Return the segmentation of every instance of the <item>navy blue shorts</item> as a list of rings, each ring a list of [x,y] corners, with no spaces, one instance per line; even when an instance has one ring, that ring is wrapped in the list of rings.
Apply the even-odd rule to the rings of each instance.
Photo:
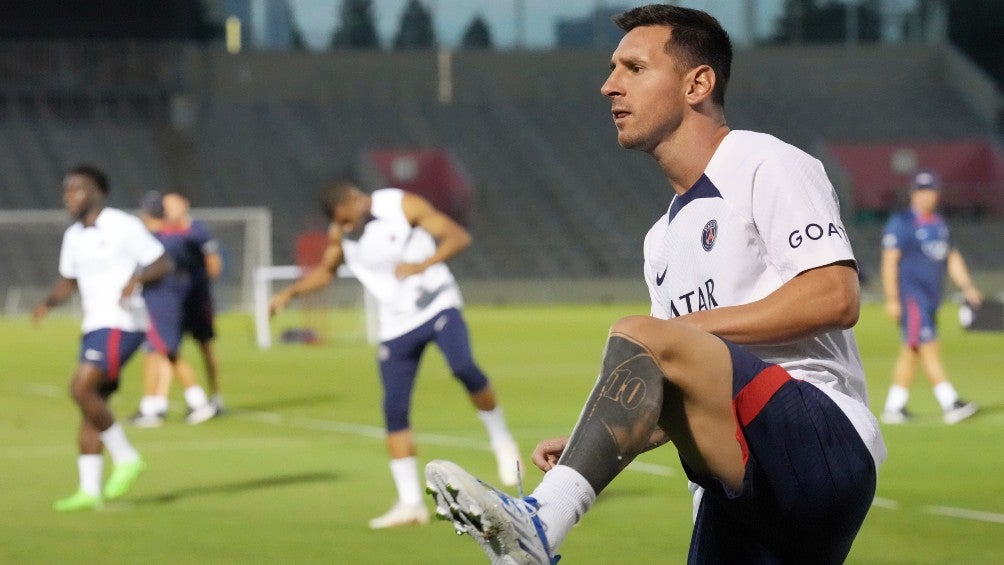
[[[410,403],[420,360],[427,345],[434,342],[442,352],[454,377],[461,382],[469,394],[480,392],[490,385],[488,379],[475,362],[471,351],[468,329],[460,311],[450,307],[415,329],[401,336],[381,343],[378,354],[380,373],[383,389],[383,408],[387,432],[395,432],[410,428]]]
[[[144,288],[143,296],[150,318],[150,325],[147,332],[148,347],[175,360],[182,338],[182,307],[190,286],[172,276],[156,284]]]
[[[919,295],[904,295],[901,300],[902,310],[900,322],[903,343],[915,348],[919,345],[937,339],[936,317],[938,305]]]
[[[214,316],[214,309],[211,290],[208,283],[195,282],[182,307],[182,327],[184,331],[189,333],[196,341],[203,342],[211,340],[215,337]]]
[[[746,469],[742,493],[732,492],[715,478],[697,475],[684,465],[689,479],[706,489],[697,514],[688,563],[842,563],[869,509],[875,493],[876,471],[871,454],[848,418],[832,400],[812,384],[792,378],[782,367],[768,364],[726,340],[733,362],[733,402],[737,423],[737,437],[742,448]]]
[[[118,388],[120,375],[122,367],[141,345],[145,338],[145,333],[140,331],[127,331],[106,328],[88,332],[82,338],[78,359],[79,363],[87,363],[97,366],[103,373],[105,378],[101,386],[102,393],[109,394]]]

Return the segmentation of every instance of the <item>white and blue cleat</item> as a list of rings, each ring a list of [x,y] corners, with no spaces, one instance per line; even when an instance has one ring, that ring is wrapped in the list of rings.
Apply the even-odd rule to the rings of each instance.
[[[531,497],[515,498],[481,481],[454,463],[437,459],[426,465],[427,490],[433,497],[436,504],[436,514],[439,519],[451,521],[459,535],[468,534],[475,539],[488,556],[493,565],[555,565],[560,557],[551,555],[543,528],[537,514],[538,503]]]

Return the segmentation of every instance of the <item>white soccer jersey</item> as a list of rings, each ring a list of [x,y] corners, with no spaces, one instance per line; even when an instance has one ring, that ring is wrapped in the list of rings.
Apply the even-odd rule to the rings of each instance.
[[[667,319],[706,309],[745,304],[762,299],[801,272],[836,262],[855,259],[840,217],[837,197],[820,162],[802,151],[771,136],[747,131],[731,131],[720,144],[700,180],[684,194],[674,197],[668,210],[649,231],[644,242],[644,274],[652,301],[652,316]],[[875,417],[868,408],[864,373],[852,330],[837,330],[789,344],[745,346],[747,350],[765,361],[783,366],[793,377],[813,383],[835,400],[858,430],[878,464],[884,457],[885,450]]]
[[[394,188],[385,188],[372,192],[371,220],[366,223],[361,236],[357,241],[343,239],[342,245],[345,262],[353,274],[376,299],[378,304],[379,338],[384,341],[400,336],[428,321],[446,308],[462,308],[462,298],[455,280],[447,265],[438,263],[417,274],[401,280],[394,275],[395,267],[400,263],[418,263],[430,257],[436,249],[436,241],[427,231],[409,224],[402,207],[404,191]]]
[[[138,287],[130,300],[122,304],[121,293],[131,277],[141,268],[155,262],[164,252],[163,246],[147,229],[139,219],[120,210],[106,207],[99,214],[93,227],[86,227],[80,222],[76,222],[65,231],[60,252],[59,271],[63,277],[76,280],[83,307],[82,331],[86,333],[97,329],[108,328],[130,331],[146,331],[148,324],[146,310]]]

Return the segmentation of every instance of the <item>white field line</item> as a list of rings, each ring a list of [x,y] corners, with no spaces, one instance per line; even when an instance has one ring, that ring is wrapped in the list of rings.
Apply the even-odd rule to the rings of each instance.
[[[376,439],[383,439],[386,433],[382,427],[312,418],[288,417],[272,412],[234,412],[226,417],[234,417],[270,425],[318,431]],[[227,449],[257,449],[280,448],[308,444],[307,440],[291,438],[228,438],[224,440],[200,440],[196,441],[144,443],[143,448],[153,451],[215,451]],[[942,506],[925,506],[922,511],[927,514],[977,521],[1004,524],[1004,514]],[[60,446],[0,447],[0,460],[39,457],[66,456],[70,448]],[[491,451],[486,442],[461,437],[438,434],[416,434],[417,439],[422,443],[440,446],[486,451]],[[670,478],[676,471],[669,466],[635,461],[625,470]],[[24,386],[24,392],[30,395],[52,397],[59,396],[64,393],[57,387],[50,385],[29,384]],[[876,497],[872,506],[889,510],[898,510],[900,506],[897,501]]]
[[[923,511],[928,514],[978,521],[1004,524],[1004,514],[995,513],[958,508],[939,506],[926,506]]]
[[[294,417],[285,418],[279,414],[268,412],[248,412],[233,414],[236,416],[272,425],[283,425],[300,429],[317,430],[377,439],[384,439],[385,430],[381,427],[317,419]],[[440,434],[416,433],[418,443],[490,452],[491,448],[486,441]],[[675,470],[667,466],[642,462],[633,462],[626,470],[667,477],[674,475]]]

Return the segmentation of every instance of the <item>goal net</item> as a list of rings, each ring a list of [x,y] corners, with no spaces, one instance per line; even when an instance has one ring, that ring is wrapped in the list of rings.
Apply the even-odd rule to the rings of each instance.
[[[10,316],[27,314],[45,296],[58,276],[58,259],[63,233],[72,222],[65,210],[0,210],[0,296],[3,300],[3,314]],[[271,227],[271,212],[265,207],[208,207],[191,209],[191,216],[204,222],[220,244],[220,251],[224,264],[223,272],[214,283],[214,298],[217,311],[238,310],[251,312],[254,298],[254,272],[256,268],[270,265],[272,260]],[[79,301],[71,303],[79,309]]]
[[[214,303],[217,312],[238,311],[253,314],[255,323],[255,338],[260,348],[268,348],[272,343],[274,334],[293,328],[306,328],[317,333],[321,341],[340,340],[376,342],[375,312],[361,286],[347,270],[340,270],[338,284],[315,295],[298,300],[274,323],[268,317],[268,299],[274,290],[273,282],[287,283],[301,275],[301,267],[272,266],[272,227],[270,209],[262,207],[205,207],[191,209],[191,216],[205,223],[218,242],[224,265],[222,273],[213,285]],[[64,209],[42,210],[0,210],[0,312],[6,316],[25,316],[47,295],[58,275],[58,260],[63,233],[72,222]],[[79,315],[79,296],[75,295],[63,311]]]

